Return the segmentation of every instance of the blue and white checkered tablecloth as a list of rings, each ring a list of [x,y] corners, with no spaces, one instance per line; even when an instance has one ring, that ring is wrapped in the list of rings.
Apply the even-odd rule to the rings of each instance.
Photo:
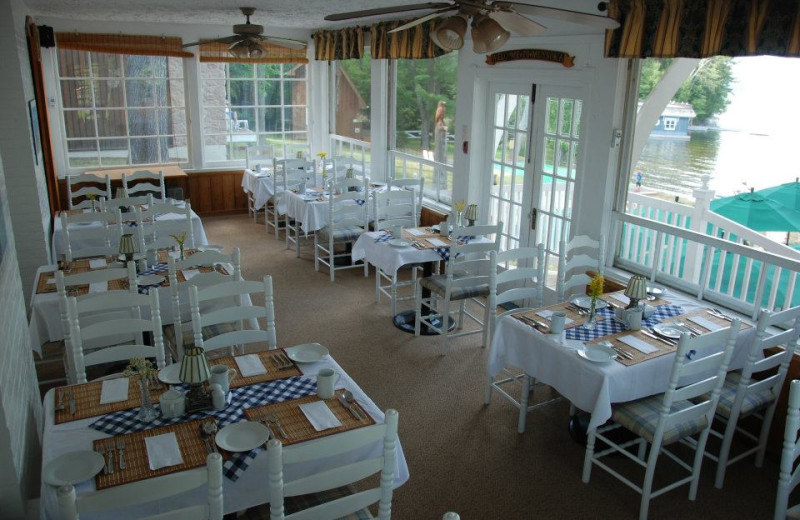
[[[214,416],[219,428],[245,419],[244,410],[248,408],[300,398],[316,393],[316,382],[312,379],[300,376],[283,379],[236,388],[231,390],[228,396],[229,405],[223,410],[194,413],[183,417],[168,419],[161,417],[150,423],[142,423],[138,421],[139,408],[116,412],[103,416],[89,425],[92,428],[114,436],[142,431],[186,421],[191,421]],[[245,453],[233,453],[228,461],[223,464],[223,474],[232,481],[236,481],[248,467],[251,461],[261,452],[261,447]]]
[[[594,329],[588,329],[582,326],[577,326],[566,330],[565,335],[566,339],[588,341],[626,330],[628,328],[622,323],[614,319],[614,311],[609,306],[598,311],[597,315],[606,318],[601,321],[596,322]],[[680,315],[684,312],[680,306],[667,304],[656,307],[654,314],[642,322],[642,328],[648,328],[668,318]]]
[[[377,243],[382,242],[386,242],[392,239],[394,235],[390,232],[385,231],[381,231],[377,237],[375,238],[375,242]]]

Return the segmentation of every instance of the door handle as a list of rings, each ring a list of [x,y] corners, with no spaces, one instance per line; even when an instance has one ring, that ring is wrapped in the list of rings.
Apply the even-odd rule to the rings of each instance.
[[[538,215],[538,211],[536,208],[532,208],[529,214],[529,217],[531,221],[531,227],[530,225],[531,230],[536,230],[537,219]]]

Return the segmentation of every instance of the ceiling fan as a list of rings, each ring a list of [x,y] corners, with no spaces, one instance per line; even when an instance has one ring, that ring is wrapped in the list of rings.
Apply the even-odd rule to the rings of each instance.
[[[227,37],[210,40],[203,40],[183,45],[184,48],[212,42],[224,44],[230,44],[229,51],[232,56],[239,58],[261,58],[266,52],[261,43],[268,43],[292,49],[301,49],[306,47],[306,43],[298,40],[263,35],[264,27],[260,25],[250,23],[250,17],[255,13],[255,8],[242,6],[241,11],[246,18],[246,24],[234,24],[233,29],[234,35]]]
[[[508,39],[511,31],[521,36],[536,36],[544,34],[547,30],[546,26],[527,17],[556,19],[602,29],[615,29],[620,24],[607,16],[588,14],[582,12],[509,1],[475,0],[449,0],[445,2],[432,2],[372,9],[328,15],[324,20],[335,21],[420,10],[433,10],[433,12],[415,19],[390,31],[397,32],[405,30],[435,18],[444,17],[431,37],[436,45],[446,50],[458,50],[463,46],[468,24],[470,25],[474,52],[479,53],[492,52],[500,48]],[[600,2],[597,7],[601,12],[607,9],[606,2]]]

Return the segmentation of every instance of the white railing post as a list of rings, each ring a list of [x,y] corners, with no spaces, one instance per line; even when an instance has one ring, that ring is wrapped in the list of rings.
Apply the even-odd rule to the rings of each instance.
[[[695,204],[692,212],[690,215],[690,224],[688,228],[699,233],[706,234],[707,222],[706,214],[710,211],[710,203],[714,196],[714,191],[709,189],[708,184],[710,177],[709,175],[702,175],[701,180],[702,184],[701,188],[694,190],[693,195],[695,199]],[[699,281],[696,277],[700,275],[701,259],[699,244],[695,242],[691,241],[687,245],[686,258],[691,260],[685,262],[683,277],[691,281]]]

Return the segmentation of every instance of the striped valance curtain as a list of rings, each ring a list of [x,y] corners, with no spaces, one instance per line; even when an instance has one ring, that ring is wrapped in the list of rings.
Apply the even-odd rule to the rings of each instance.
[[[363,57],[364,45],[364,30],[361,26],[342,29],[316,32],[312,35],[315,46],[315,59],[321,61],[330,61],[352,59],[360,59]]]
[[[229,51],[230,44],[224,44],[216,42],[205,42],[198,46],[201,62],[256,63],[268,64],[277,63],[308,63],[305,48],[293,49],[264,42],[259,43],[265,52],[263,56],[259,58],[241,58],[231,55]]]
[[[408,22],[409,20],[384,22],[371,25],[371,56],[375,59],[428,59],[440,56],[448,52],[434,44],[430,36],[436,27],[436,20],[434,19],[403,31],[392,33],[388,32]]]
[[[152,56],[193,57],[192,53],[185,51],[182,47],[182,38],[173,37],[112,34],[101,34],[57,32],[56,37],[57,48],[64,49],[103,53]]]
[[[703,58],[717,55],[734,56],[773,55],[800,57],[800,1],[796,0],[610,0],[609,15],[621,23],[618,29],[606,33],[606,56],[627,58],[670,57]]]

